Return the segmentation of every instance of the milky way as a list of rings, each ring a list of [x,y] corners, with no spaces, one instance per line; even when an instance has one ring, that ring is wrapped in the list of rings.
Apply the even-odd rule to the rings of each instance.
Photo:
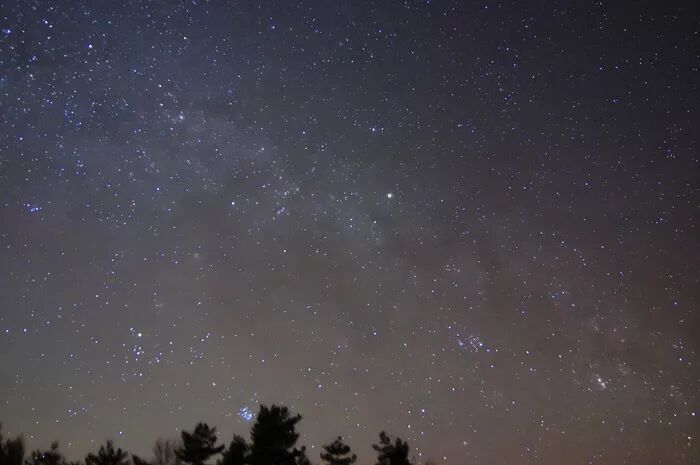
[[[200,420],[218,427],[223,441],[247,431],[260,404],[282,403],[305,416],[298,427],[315,463],[321,446],[341,434],[367,465],[374,462],[370,446],[381,429],[408,440],[417,464],[563,464],[691,464],[700,454],[698,439],[700,258],[698,139],[700,91],[697,8],[690,2],[552,2],[110,1],[7,1],[0,5],[0,413],[4,434],[24,433],[29,447],[46,447],[56,438],[69,458],[79,458],[109,437],[130,451],[146,455],[156,437],[174,437]]]

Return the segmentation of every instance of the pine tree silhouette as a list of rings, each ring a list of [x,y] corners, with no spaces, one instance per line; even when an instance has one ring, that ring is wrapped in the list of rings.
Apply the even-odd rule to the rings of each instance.
[[[244,465],[248,463],[249,455],[249,446],[244,438],[235,434],[228,448],[223,452],[222,457],[217,463],[217,465]]]
[[[59,451],[59,447],[58,442],[53,442],[51,445],[50,450],[46,451],[36,450],[32,452],[29,458],[25,461],[25,465],[66,465],[65,459]]]
[[[89,453],[84,463],[67,461],[59,451],[57,442],[52,443],[49,450],[35,450],[25,459],[24,443],[22,437],[4,439],[0,427],[0,465],[205,465],[211,457],[224,452],[215,465],[312,465],[306,453],[306,447],[296,445],[299,438],[296,426],[302,418],[300,414],[292,415],[287,407],[274,405],[269,407],[261,405],[255,422],[251,428],[249,441],[235,434],[227,449],[224,445],[217,445],[216,428],[198,422],[193,432],[181,431],[182,442],[178,445],[173,441],[158,439],[154,445],[152,462],[131,453],[131,461],[127,452],[115,447],[111,440],[99,447],[97,454]],[[377,453],[376,465],[411,465],[408,443],[399,438],[392,439],[386,432],[382,431],[377,444],[371,446]],[[334,441],[324,446],[320,456],[324,465],[354,465],[358,458],[339,435]]]
[[[376,465],[411,465],[408,456],[409,448],[407,443],[399,438],[398,437],[392,445],[391,439],[383,430],[380,434],[380,439],[379,444],[372,445],[373,449],[377,452],[377,461]]]
[[[351,454],[351,447],[343,442],[342,437],[339,436],[330,444],[322,446],[325,451],[320,454],[321,459],[329,465],[352,465],[357,460],[357,456],[355,454]]]
[[[224,445],[217,446],[216,427],[210,427],[204,423],[198,423],[195,428],[193,434],[186,431],[182,431],[182,446],[175,450],[175,456],[187,464],[194,465],[203,465],[212,456],[218,454],[224,449]]]
[[[305,448],[298,449],[294,447],[300,435],[296,431],[296,424],[302,419],[301,415],[291,416],[287,407],[272,405],[271,407],[261,406],[256,421],[251,430],[251,443],[248,465],[309,465],[305,452]]]
[[[24,442],[21,436],[13,439],[8,438],[7,440],[3,440],[2,432],[0,423],[0,465],[22,465],[24,458]]]
[[[155,441],[153,448],[153,465],[182,465],[182,461],[177,457],[175,452],[178,447],[175,441],[167,439],[160,439],[160,438]]]
[[[294,449],[293,453],[295,454],[294,461],[295,461],[295,465],[312,465],[306,454],[306,446],[302,446],[301,449]]]
[[[153,465],[153,463],[148,461],[145,459],[143,459],[135,454],[132,454],[132,461],[133,465]]]
[[[105,445],[100,446],[97,455],[91,453],[86,456],[85,465],[129,465],[127,460],[128,454],[120,448],[115,449],[112,441],[108,440]]]

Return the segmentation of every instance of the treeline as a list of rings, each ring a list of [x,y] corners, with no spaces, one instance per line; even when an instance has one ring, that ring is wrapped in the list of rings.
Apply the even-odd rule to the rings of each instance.
[[[297,446],[299,435],[295,429],[302,415],[291,415],[287,407],[272,405],[271,407],[261,406],[256,419],[251,428],[249,441],[236,434],[228,445],[218,443],[216,428],[199,422],[192,431],[182,431],[180,441],[158,439],[153,448],[153,457],[143,458],[115,447],[112,441],[107,441],[94,453],[89,453],[83,461],[67,461],[60,451],[58,443],[54,442],[48,450],[36,450],[26,455],[24,441],[21,436],[4,439],[0,428],[0,465],[218,465],[312,465],[304,446]],[[377,454],[376,465],[410,465],[408,444],[399,438],[393,439],[384,432],[380,432],[378,443],[371,445]],[[320,457],[322,465],[353,465],[358,458],[340,436],[323,447]]]

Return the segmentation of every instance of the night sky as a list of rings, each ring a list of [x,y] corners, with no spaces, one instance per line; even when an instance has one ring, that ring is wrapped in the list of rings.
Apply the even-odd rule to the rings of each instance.
[[[341,434],[368,465],[380,429],[407,439],[418,464],[692,464],[699,456],[700,265],[698,128],[700,124],[700,25],[696,2],[432,1],[6,1],[0,4],[0,417],[5,435],[23,432],[29,448],[46,447],[56,438],[68,458],[80,458],[106,439],[146,457],[156,437],[174,437],[200,420],[218,427],[223,441],[247,431],[260,404],[282,403],[305,416],[298,427],[315,463],[321,446]]]

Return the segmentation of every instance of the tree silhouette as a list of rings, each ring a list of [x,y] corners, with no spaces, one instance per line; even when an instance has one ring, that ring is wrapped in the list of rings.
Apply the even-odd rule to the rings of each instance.
[[[303,446],[299,449],[294,449],[293,453],[294,457],[295,465],[312,465],[311,461],[308,458],[306,454],[306,446]]]
[[[294,461],[295,465],[312,465],[306,454],[306,446],[302,446],[301,449],[293,449]]]
[[[153,463],[148,461],[148,460],[142,458],[135,454],[132,454],[132,464],[135,465],[153,465]]]
[[[351,447],[343,442],[342,437],[338,436],[332,443],[323,446],[324,451],[320,455],[321,459],[329,465],[352,465],[357,460],[357,456],[355,454],[351,454]]]
[[[198,422],[192,432],[182,430],[181,441],[158,439],[153,446],[153,458],[148,460],[115,447],[111,440],[99,447],[97,453],[89,453],[83,462],[68,462],[59,451],[58,443],[54,442],[48,450],[36,449],[26,458],[23,437],[4,438],[0,423],[0,465],[205,465],[214,456],[223,452],[214,465],[312,465],[307,455],[306,447],[297,445],[299,435],[296,428],[303,416],[290,414],[289,408],[273,404],[269,407],[262,404],[251,428],[249,441],[239,435],[234,435],[227,448],[224,444],[217,445],[217,428]],[[376,465],[412,465],[409,455],[409,445],[398,437],[394,439],[382,430],[377,444],[371,444],[377,454]],[[323,465],[355,465],[357,457],[339,435],[333,442],[322,446],[320,457]]]
[[[216,446],[217,437],[216,436],[216,427],[210,427],[204,423],[198,423],[195,428],[193,434],[186,431],[182,431],[182,446],[175,450],[176,457],[186,463],[193,465],[202,465],[212,456],[218,454],[224,449],[225,445]]]
[[[58,442],[53,442],[51,445],[50,450],[46,451],[36,450],[32,452],[29,458],[25,461],[25,465],[66,465],[65,459],[59,451],[59,447]]]
[[[182,465],[181,461],[177,456],[175,452],[178,447],[173,440],[158,438],[154,444],[153,449],[153,453],[154,457],[153,461],[153,465]]]
[[[372,445],[372,447],[377,453],[377,461],[376,465],[411,465],[408,456],[409,448],[407,443],[399,438],[396,438],[395,442],[392,444],[391,438],[383,431],[379,434],[380,438],[379,444]]]
[[[298,449],[294,447],[300,435],[296,431],[296,424],[302,419],[301,415],[291,416],[287,407],[272,405],[271,407],[261,406],[256,421],[251,430],[251,444],[248,464],[253,465],[308,465],[309,461],[305,453],[305,448]]]
[[[85,465],[128,465],[127,457],[129,455],[120,448],[115,449],[112,441],[108,440],[105,445],[100,446],[97,455],[91,453],[86,456]]]
[[[243,465],[247,464],[249,457],[249,446],[244,438],[238,435],[234,435],[233,439],[230,444],[227,450],[224,450],[222,457],[217,463],[217,465]]]
[[[22,465],[24,458],[24,443],[21,436],[13,439],[8,438],[7,440],[3,440],[2,432],[0,423],[0,465]]]

